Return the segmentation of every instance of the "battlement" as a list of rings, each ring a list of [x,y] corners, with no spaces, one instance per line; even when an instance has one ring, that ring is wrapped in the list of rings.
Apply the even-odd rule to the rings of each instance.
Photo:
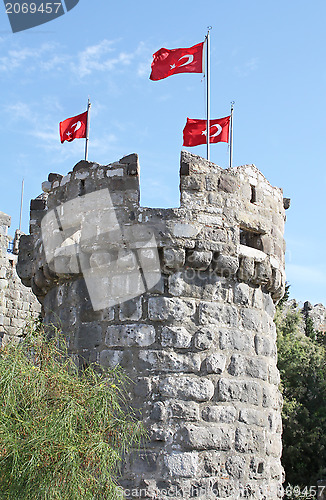
[[[81,160],[66,176],[52,173],[42,185],[44,193],[31,202],[30,236],[22,236],[19,272],[25,284],[32,285],[35,293],[42,298],[56,281],[64,280],[68,275],[81,274],[76,267],[76,242],[59,242],[65,247],[65,264],[62,265],[63,256],[57,252],[56,259],[61,261],[61,266],[54,264],[50,270],[45,258],[41,230],[41,220],[45,224],[44,216],[55,208],[62,212],[57,215],[62,218],[69,205],[73,203],[74,207],[65,218],[71,234],[78,232],[78,239],[83,241],[82,251],[91,261],[94,254],[107,251],[107,241],[98,234],[93,234],[91,244],[87,245],[84,240],[89,237],[90,220],[100,228],[97,232],[102,234],[110,231],[113,222],[107,212],[113,210],[120,228],[142,227],[153,231],[162,266],[167,272],[193,267],[198,270],[216,273],[225,277],[236,275],[242,281],[261,286],[271,293],[275,302],[283,295],[285,279],[284,274],[284,253],[285,247],[283,236],[285,213],[282,190],[271,185],[253,164],[225,170],[198,156],[182,151],[180,166],[180,184],[181,200],[179,208],[164,209],[140,207],[139,168],[138,156],[134,153],[106,166]],[[97,193],[97,200],[90,202],[90,193]],[[52,220],[50,232],[55,231],[55,224]],[[70,246],[72,254],[68,256],[66,248]],[[30,259],[32,247],[34,258]]]

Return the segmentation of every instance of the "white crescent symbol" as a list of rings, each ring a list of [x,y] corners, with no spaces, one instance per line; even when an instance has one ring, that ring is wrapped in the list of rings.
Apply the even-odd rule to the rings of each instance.
[[[221,125],[217,124],[209,126],[211,131],[212,127],[216,127],[217,129],[216,133],[214,134],[210,134],[211,139],[212,138],[217,136],[222,132],[222,128]]]
[[[78,121],[78,122],[72,125],[71,128],[72,129],[73,127],[77,127],[74,129],[74,133],[75,132],[80,129],[82,124],[81,125],[81,121]]]
[[[185,58],[188,58],[188,60],[182,64],[177,67],[181,67],[189,64],[193,62],[194,56],[191,54],[187,54],[189,55],[185,55],[178,59],[180,60],[177,61],[180,61]]]

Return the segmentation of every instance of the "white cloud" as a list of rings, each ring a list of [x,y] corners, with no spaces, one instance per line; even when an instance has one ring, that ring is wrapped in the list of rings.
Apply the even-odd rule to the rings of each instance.
[[[42,75],[49,72],[53,75],[64,70],[66,75],[71,74],[75,79],[76,75],[82,79],[96,73],[100,74],[123,70],[133,62],[137,65],[135,71],[139,77],[143,77],[148,73],[150,66],[150,56],[152,51],[141,41],[133,51],[127,52],[118,50],[118,40],[110,40],[104,39],[97,44],[89,46],[76,53],[68,52],[67,48],[57,43],[44,43],[38,47],[22,47],[14,42],[9,42],[9,49],[0,58],[0,73],[12,73],[20,71],[20,75],[28,75],[41,70]]]
[[[115,41],[103,40],[98,44],[90,46],[77,54],[77,62],[71,62],[71,69],[81,77],[89,75],[95,71],[98,72],[104,72],[111,71],[118,67],[129,65],[136,54],[132,53],[121,52],[117,54],[115,49],[113,47]]]
[[[40,47],[34,48],[22,47],[15,48],[8,50],[7,54],[1,57],[0,58],[0,72],[10,72],[21,68],[25,66],[28,72],[32,71],[42,59],[45,55],[48,60],[49,55],[57,49],[58,47],[56,43],[44,43]]]

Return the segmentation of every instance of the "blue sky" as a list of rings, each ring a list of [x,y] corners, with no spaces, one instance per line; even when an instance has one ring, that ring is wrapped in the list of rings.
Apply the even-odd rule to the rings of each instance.
[[[140,154],[142,205],[172,207],[179,204],[179,159],[182,146],[182,131],[187,118],[205,118],[205,84],[200,73],[176,75],[157,82],[148,80],[152,54],[161,47],[174,48],[191,46],[203,40],[209,25],[213,27],[211,34],[211,118],[229,115],[231,101],[235,101],[234,124],[234,165],[254,163],[272,184],[283,188],[285,197],[291,197],[291,207],[287,212],[286,236],[287,246],[286,269],[292,297],[326,304],[325,223],[326,201],[325,134],[326,98],[325,32],[326,4],[323,0],[304,1],[300,0],[231,0],[224,2],[217,0],[167,0],[163,2],[141,1],[80,0],[77,6],[65,15],[39,27],[12,34],[4,5],[0,4],[1,157],[0,210],[12,216],[11,235],[18,226],[21,182],[25,178],[23,230],[28,233],[29,200],[40,194],[42,181],[46,180],[49,172],[67,173],[84,156],[84,140],[61,144],[58,133],[58,122],[85,111],[89,95],[92,102],[89,160],[107,164],[133,152]],[[211,146],[211,160],[225,169],[228,165],[228,145],[220,143]],[[205,145],[188,150],[205,157]]]

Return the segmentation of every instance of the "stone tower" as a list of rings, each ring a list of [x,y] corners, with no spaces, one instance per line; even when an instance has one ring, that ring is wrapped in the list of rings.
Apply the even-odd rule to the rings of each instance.
[[[0,345],[3,345],[14,337],[21,335],[25,327],[29,324],[32,319],[37,319],[39,315],[41,307],[35,296],[30,289],[25,287],[18,276],[16,270],[17,256],[16,251],[18,238],[21,232],[17,229],[12,252],[8,252],[9,241],[11,240],[8,234],[8,230],[11,224],[11,217],[0,211]]]
[[[279,374],[276,365],[276,332],[273,320],[275,303],[282,297],[284,288],[284,251],[283,228],[288,200],[283,200],[282,190],[271,186],[254,164],[225,170],[193,154],[182,151],[180,173],[181,207],[169,210],[139,207],[139,168],[137,155],[132,154],[106,166],[81,161],[64,177],[52,173],[43,185],[44,194],[31,202],[30,235],[21,237],[19,273],[24,283],[30,285],[42,304],[45,322],[59,324],[70,339],[70,348],[87,362],[97,361],[108,366],[120,363],[133,381],[130,390],[133,406],[139,409],[149,434],[147,444],[127,457],[120,483],[130,498],[189,499],[244,498],[274,500],[281,497],[282,472],[281,461],[281,399],[278,388]]]

